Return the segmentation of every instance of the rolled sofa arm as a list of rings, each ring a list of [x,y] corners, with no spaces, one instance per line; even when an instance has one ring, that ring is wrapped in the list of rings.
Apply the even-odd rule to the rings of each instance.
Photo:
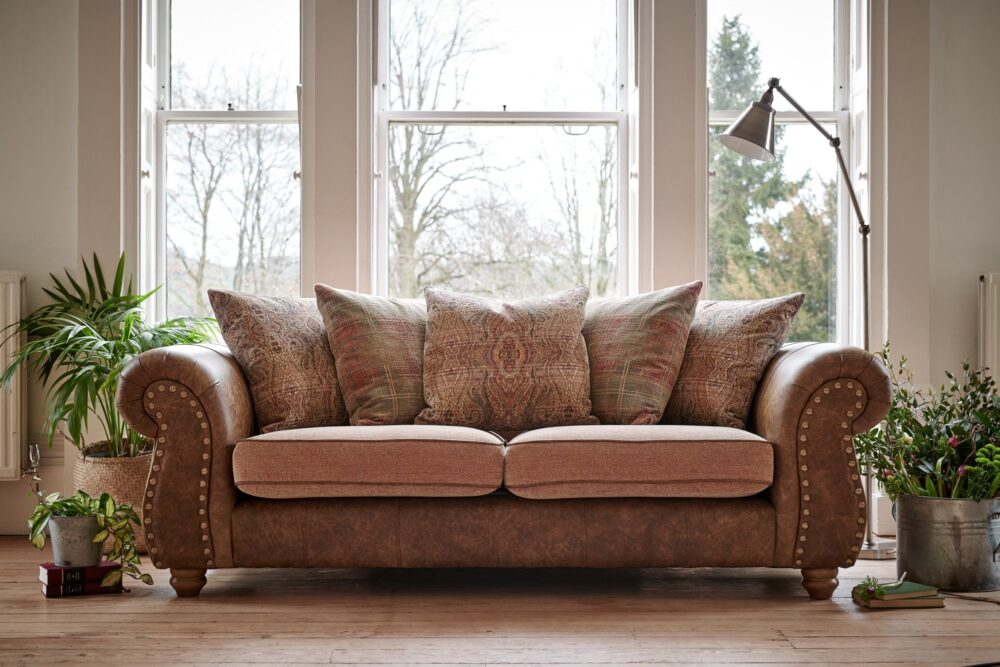
[[[253,434],[253,413],[250,395],[243,373],[227,348],[213,345],[178,345],[145,352],[132,360],[123,371],[116,400],[121,414],[136,430],[154,440],[155,448],[141,513],[148,552],[156,567],[195,569],[233,566],[230,521],[236,497],[231,461],[232,448],[237,441]]]
[[[776,512],[775,567],[830,568],[853,565],[861,545],[866,521],[865,499],[861,475],[853,445],[853,435],[866,431],[880,422],[888,411],[891,388],[888,375],[878,358],[861,348],[827,343],[799,343],[784,346],[770,363],[760,383],[753,408],[751,429],[773,444],[775,468],[771,496]]]

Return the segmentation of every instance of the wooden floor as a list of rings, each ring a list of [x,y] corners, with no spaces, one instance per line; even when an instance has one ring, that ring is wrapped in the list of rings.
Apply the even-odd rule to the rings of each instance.
[[[864,612],[849,601],[850,587],[866,574],[893,579],[894,563],[866,563],[841,573],[841,585],[832,601],[810,601],[800,586],[798,572],[779,570],[451,571],[235,570],[212,572],[200,599],[175,600],[163,571],[153,571],[155,586],[134,586],[130,595],[45,600],[40,595],[36,568],[42,557],[24,539],[0,538],[0,664],[128,664],[132,665],[243,664],[566,664],[895,664],[966,665],[1000,660],[1000,604],[948,598],[946,610]],[[1000,603],[1000,593],[985,596]]]

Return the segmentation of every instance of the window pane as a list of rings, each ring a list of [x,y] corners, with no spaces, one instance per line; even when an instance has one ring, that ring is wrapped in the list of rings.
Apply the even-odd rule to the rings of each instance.
[[[513,110],[604,110],[617,108],[617,9],[615,0],[504,0],[443,0],[433,3],[422,0],[390,0],[389,82],[390,106],[395,109],[418,110]]]
[[[299,294],[299,186],[292,173],[298,168],[296,126],[287,124],[230,124],[172,123],[167,126],[166,227],[167,310],[169,315],[211,315],[205,290],[216,287],[276,296]]]
[[[835,1],[829,0],[708,0],[707,13],[709,48],[708,61],[711,110],[741,110],[763,93],[769,78],[780,77],[783,86],[807,110],[833,109],[835,48],[834,21]],[[774,107],[779,110],[791,110],[791,106],[777,94]]]
[[[171,107],[177,109],[206,109],[225,110],[230,102],[236,110],[296,110],[296,86],[299,80],[299,0],[171,0],[170,47]]]
[[[416,297],[427,284],[463,291],[507,298],[531,296],[580,285],[589,287],[593,296],[616,294],[618,225],[617,130],[612,124],[584,127],[522,126],[422,126],[395,124],[390,126],[389,167],[389,291],[393,296]]]
[[[776,296],[799,291],[806,293],[806,299],[794,322],[790,340],[836,341],[838,218],[837,167],[835,155],[823,138],[808,124],[790,124],[777,127],[776,161],[768,163],[749,160],[722,146],[716,137],[725,127],[711,127],[709,145],[711,168],[715,174],[709,181],[709,299],[750,299]],[[835,132],[835,127],[827,126],[828,131]]]

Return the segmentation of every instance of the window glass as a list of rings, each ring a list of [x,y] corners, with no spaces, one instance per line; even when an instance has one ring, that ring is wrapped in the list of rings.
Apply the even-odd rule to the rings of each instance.
[[[391,296],[420,297],[424,286],[435,285],[468,292],[507,298],[534,296],[579,285],[590,287],[593,296],[614,294],[617,286],[618,196],[618,146],[616,125],[566,126],[524,125],[431,125],[391,124],[389,140],[389,289]]]
[[[615,0],[505,0],[501,3],[490,0],[391,0],[390,5],[389,107],[404,110],[463,110],[516,111],[551,110],[617,110],[617,4]]]
[[[236,110],[296,110],[296,86],[299,80],[299,0],[171,0],[170,33],[170,51],[171,107],[175,109],[201,109],[226,110],[231,103]]]
[[[167,125],[166,232],[167,314],[171,315],[211,315],[206,290],[214,287],[274,296],[299,294],[299,186],[292,173],[298,166],[297,130],[294,124],[264,123],[217,124],[203,123],[171,123]]]
[[[709,42],[708,66],[709,70],[710,108],[714,110],[741,110],[763,93],[769,78],[778,77],[792,96],[807,110],[833,109],[835,66],[835,1],[830,0],[707,0],[707,22]],[[779,95],[775,95],[776,110],[792,110],[791,106]]]
[[[804,124],[780,124],[776,129],[776,160],[770,163],[750,160],[721,145],[716,137],[726,126],[710,127],[709,156],[713,176],[709,179],[709,299],[751,299],[771,297],[801,291],[807,297],[795,319],[788,339],[806,341],[831,341],[837,338],[838,173],[835,155],[814,127]],[[835,132],[834,126],[825,126],[826,131]]]

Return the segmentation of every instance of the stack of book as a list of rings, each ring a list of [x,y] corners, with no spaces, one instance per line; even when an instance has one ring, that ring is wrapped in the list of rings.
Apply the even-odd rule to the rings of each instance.
[[[944,608],[944,596],[938,593],[938,588],[909,581],[905,581],[900,584],[885,586],[883,592],[873,594],[866,600],[861,597],[858,592],[853,591],[853,598],[856,603],[870,609],[902,609],[925,608]]]
[[[50,598],[85,595],[121,593],[123,589],[120,579],[114,586],[102,587],[101,582],[106,575],[120,567],[118,563],[106,563],[88,567],[66,567],[58,566],[52,563],[44,563],[40,565],[39,576],[42,585],[41,590],[45,598]]]

